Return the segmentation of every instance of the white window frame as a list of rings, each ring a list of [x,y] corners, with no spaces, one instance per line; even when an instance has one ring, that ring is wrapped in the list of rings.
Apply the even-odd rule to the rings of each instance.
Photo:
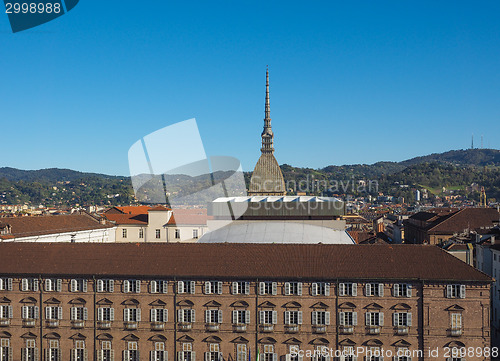
[[[160,293],[167,294],[168,290],[168,281],[166,280],[151,280],[150,283],[150,293]]]
[[[371,283],[366,283],[365,288],[365,295],[369,297],[384,297],[384,283],[379,283],[369,282]]]
[[[222,282],[220,281],[205,281],[204,288],[204,293],[207,294],[222,294]]]
[[[449,298],[459,298],[464,299],[466,296],[466,286],[463,284],[448,284],[446,288],[446,297]]]
[[[259,282],[259,295],[277,295],[277,282],[274,282],[267,281],[263,282]]]
[[[233,282],[232,283],[232,294],[235,295],[242,294],[249,295],[250,293],[250,282],[246,281],[235,281]]]
[[[235,324],[249,324],[250,322],[250,311],[248,310],[233,310],[232,313],[232,323]]]
[[[330,283],[326,282],[315,282],[311,284],[311,292],[312,296],[330,296]]]
[[[97,289],[96,291],[100,293],[113,293],[114,291],[114,280],[112,279],[98,279],[97,282]]]
[[[189,281],[185,280],[183,281],[177,281],[177,293],[180,294],[195,294],[195,281]]]
[[[287,295],[294,295],[301,296],[303,287],[302,282],[285,282],[284,289],[284,294]]]

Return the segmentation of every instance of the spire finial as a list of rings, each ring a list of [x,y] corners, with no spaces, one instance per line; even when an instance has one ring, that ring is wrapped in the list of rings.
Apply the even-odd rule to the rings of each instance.
[[[266,91],[265,110],[265,117],[266,121],[268,118],[270,121],[270,109],[269,90],[269,73],[267,65],[266,68]]]
[[[266,65],[266,88],[265,109],[264,128],[262,134],[262,147],[261,149],[262,153],[274,153],[273,142],[273,134],[271,126],[270,110],[269,89],[269,71]]]

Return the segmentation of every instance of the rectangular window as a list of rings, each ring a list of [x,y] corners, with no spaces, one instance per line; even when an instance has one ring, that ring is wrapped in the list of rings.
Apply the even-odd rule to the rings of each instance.
[[[160,239],[161,237],[161,231],[160,229],[156,229],[155,231],[155,235],[156,239]]]
[[[284,290],[285,295],[302,295],[302,282],[285,282],[285,292]]]
[[[330,284],[325,282],[317,282],[311,284],[311,294],[314,296],[329,296],[330,294]]]
[[[127,348],[124,352],[124,361],[138,361],[140,360],[137,342],[133,341],[129,341],[128,343],[127,341]]]
[[[62,318],[62,307],[56,306],[49,306],[45,307],[45,318],[48,320],[61,320]]]
[[[110,307],[100,307],[97,309],[98,317],[98,321],[114,321],[114,308]]]
[[[259,285],[259,294],[262,295],[276,295],[277,293],[277,282],[260,282]]]
[[[139,229],[139,239],[143,239],[144,237],[144,229],[140,228],[142,229]]]
[[[206,281],[205,284],[204,290],[205,294],[222,294],[222,282],[220,281]]]
[[[139,308],[125,308],[124,311],[124,322],[140,322],[141,320],[141,309]]]
[[[213,344],[209,344],[209,352],[205,353],[205,361],[220,361],[221,357],[221,355],[219,351],[219,344],[211,343]]]
[[[71,307],[70,311],[71,315],[70,316],[72,321],[84,321],[88,319],[88,311],[86,307],[83,307],[79,306],[77,307]]]
[[[126,293],[140,293],[141,283],[141,281],[139,280],[131,279],[129,280],[124,280],[123,283],[123,292]]]
[[[196,352],[192,351],[192,344],[190,343],[182,343],[182,351],[179,352],[178,357],[178,361],[194,361],[195,359],[195,353]]]
[[[384,322],[383,316],[385,315],[381,312],[367,312],[366,315],[366,326],[383,326],[383,320]]]
[[[344,326],[356,326],[357,324],[357,312],[351,311],[348,311],[344,312],[339,312],[339,325]]]
[[[365,286],[365,292],[366,296],[375,297],[383,297],[384,295],[384,284],[382,283],[367,283]]]
[[[181,234],[180,229],[175,229],[175,239],[179,239],[181,238]]]
[[[99,279],[101,280],[97,280],[97,292],[105,292],[110,293],[114,292],[114,280],[110,279]]]
[[[270,344],[268,345],[264,345],[263,348],[263,361],[277,361],[277,355],[278,354],[274,353],[274,345]]]
[[[191,309],[179,309],[178,312],[178,322],[187,323],[191,323],[195,322],[195,310]]]
[[[357,296],[357,284],[355,283],[340,283],[339,286],[339,296]]]
[[[248,282],[243,281],[239,281],[237,282],[232,282],[232,294],[236,295],[237,294],[246,294],[246,295],[250,294],[250,283]]]
[[[217,310],[205,310],[205,322],[208,323],[222,323],[222,310],[219,310],[215,309]]]
[[[165,346],[164,342],[155,342],[153,351],[151,351],[151,361],[167,361],[168,357],[167,356],[167,351],[165,351]]]
[[[70,292],[87,292],[87,280],[83,279],[71,279],[70,284]]]
[[[1,305],[0,308],[0,319],[12,319],[13,317],[12,305]]]
[[[166,309],[157,308],[153,308],[151,309],[150,318],[151,322],[167,322],[168,320],[168,310]]]
[[[38,319],[39,315],[39,310],[38,306],[30,305],[28,306],[22,306],[22,318],[25,320],[29,320]]]
[[[393,326],[408,326],[408,327],[412,325],[412,314],[407,312],[397,312],[393,314]]]
[[[150,283],[150,292],[153,293],[162,293],[166,294],[168,290],[168,281],[164,280],[152,280]]]
[[[38,358],[38,351],[36,347],[36,341],[33,339],[26,339],[25,344],[25,348],[21,349],[22,355],[21,359],[24,361],[36,361]]]
[[[247,345],[243,343],[240,343],[236,344],[236,353],[237,357],[236,361],[247,361]]]
[[[411,297],[412,295],[412,288],[411,284],[401,283],[397,283],[393,285],[393,296],[396,297]]]
[[[233,310],[232,313],[232,323],[235,324],[249,324],[250,322],[250,311],[246,310]]]
[[[12,278],[0,278],[0,290],[3,291],[11,291],[13,286],[13,282]]]
[[[465,298],[466,288],[465,290],[465,285],[457,284],[449,284],[451,285],[447,285],[447,298]]]
[[[263,325],[266,325],[277,324],[277,311],[271,310],[261,310],[263,311],[259,311],[259,323]]]
[[[127,229],[122,229],[122,238],[127,238]]]
[[[114,359],[114,351],[112,350],[112,346],[111,341],[102,341],[101,344],[101,350],[97,350],[98,356],[98,361],[113,361]]]
[[[311,315],[311,320],[313,325],[329,325],[330,323],[330,312],[326,311],[313,311]]]
[[[23,278],[21,281],[21,291],[30,291],[37,292],[38,290],[38,279],[32,278]]]
[[[194,294],[195,292],[195,282],[193,281],[178,281],[177,286],[177,291],[179,294],[183,293],[187,293]]]
[[[198,237],[198,229],[193,229],[193,237],[194,239],[198,239],[199,235]]]
[[[297,311],[293,310],[295,311],[285,311],[284,314],[284,321],[285,325],[298,325],[302,324],[302,311]]]
[[[462,314],[460,313],[452,313],[451,316],[451,325],[452,329],[461,329],[462,325]]]

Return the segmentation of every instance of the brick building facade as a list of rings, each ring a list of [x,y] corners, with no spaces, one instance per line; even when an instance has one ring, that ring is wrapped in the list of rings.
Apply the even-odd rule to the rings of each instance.
[[[328,350],[333,358],[335,350],[373,350],[371,361],[379,361],[377,350],[384,350],[386,360],[405,349],[412,353],[412,360],[424,359],[445,360],[445,347],[490,348],[490,278],[436,247],[403,245],[397,246],[206,244],[0,244],[0,360],[150,360],[209,361],[230,360],[241,361],[254,360],[259,352],[261,361],[303,360],[315,350]],[[428,358],[426,351],[439,348],[439,357]],[[332,358],[316,354],[311,360],[326,361]],[[303,357],[291,357],[298,349],[305,352]],[[357,353],[359,361],[367,354]],[[423,357],[419,357],[417,350],[424,350]]]

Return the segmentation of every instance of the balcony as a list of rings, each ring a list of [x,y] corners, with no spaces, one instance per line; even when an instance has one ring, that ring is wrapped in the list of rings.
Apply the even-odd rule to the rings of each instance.
[[[77,329],[79,329],[84,328],[85,324],[85,321],[83,320],[74,320],[72,321],[71,322],[72,328]]]
[[[59,327],[59,320],[51,319],[47,319],[46,322],[46,327],[49,328],[54,328]]]
[[[215,332],[219,331],[220,326],[219,323],[206,323],[206,330],[210,332]]]
[[[9,326],[10,324],[10,319],[6,318],[1,318],[0,321],[0,326],[5,327],[5,326]]]
[[[269,332],[273,332],[274,330],[274,325],[272,324],[261,324],[260,327],[260,332],[266,333]]]
[[[461,336],[462,334],[462,328],[460,327],[454,327],[450,329],[450,336],[457,337]]]
[[[134,321],[127,321],[129,322],[124,322],[124,328],[127,330],[137,330],[138,326],[138,322]]]
[[[36,319],[23,319],[23,327],[35,327],[36,325]]]
[[[298,333],[300,328],[299,325],[293,324],[289,325],[285,325],[285,332],[288,333]]]
[[[312,328],[312,332],[318,334],[322,334],[326,333],[326,325],[313,325]]]
[[[353,334],[354,332],[354,326],[350,325],[343,325],[345,326],[340,326],[340,333],[345,334]]]
[[[245,324],[233,324],[233,331],[236,332],[246,332],[247,330],[247,325]]]
[[[408,335],[409,331],[409,327],[407,326],[398,326],[396,329],[396,334],[399,335]]]
[[[161,331],[165,329],[165,323],[163,322],[152,322],[151,325],[151,329],[155,331]]]
[[[379,326],[368,326],[367,329],[367,333],[371,335],[376,335],[380,334],[381,330],[381,327]]]
[[[100,329],[110,329],[112,324],[112,321],[98,321],[97,323],[97,327]]]
[[[188,322],[180,322],[178,325],[179,330],[182,331],[190,331],[192,328],[192,323]]]

